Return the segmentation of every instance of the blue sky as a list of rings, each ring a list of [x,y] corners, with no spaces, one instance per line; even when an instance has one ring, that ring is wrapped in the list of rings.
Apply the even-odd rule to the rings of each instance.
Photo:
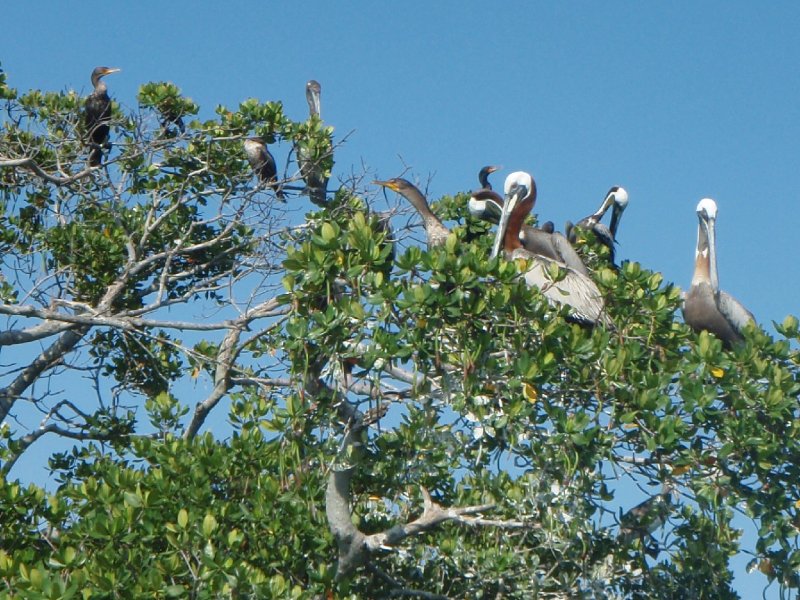
[[[247,97],[283,101],[287,114],[301,120],[306,114],[304,83],[312,77],[322,82],[323,118],[336,128],[338,138],[351,134],[336,158],[335,176],[370,168],[370,176],[392,177],[409,165],[411,178],[431,179],[430,197],[477,188],[476,173],[483,164],[502,164],[506,169],[493,177],[497,188],[510,170],[529,170],[536,178],[540,194],[536,210],[544,220],[576,220],[593,211],[611,185],[623,185],[631,196],[619,236],[619,258],[638,260],[686,289],[691,278],[697,223],[694,206],[705,195],[717,200],[720,281],[723,288],[743,302],[766,328],[797,310],[800,288],[794,238],[800,218],[800,69],[800,3],[691,2],[657,3],[610,2],[539,3],[427,2],[412,0],[395,5],[379,2],[72,3],[14,2],[4,6],[0,59],[13,87],[88,90],[90,69],[98,65],[121,67],[123,72],[107,79],[113,97],[130,108],[140,83],[169,79],[209,112],[217,103],[234,107]],[[755,575],[738,579],[743,598],[759,595],[764,579]],[[288,146],[273,150],[280,161],[288,152]]]

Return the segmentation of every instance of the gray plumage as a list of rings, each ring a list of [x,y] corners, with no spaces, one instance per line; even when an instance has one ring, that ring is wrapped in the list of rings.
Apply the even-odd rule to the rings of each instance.
[[[654,495],[622,514],[619,521],[620,525],[618,538],[623,545],[627,545],[636,539],[640,539],[644,550],[653,557],[657,556],[659,549],[651,535],[664,525],[674,509],[673,502],[673,487],[669,484],[665,484],[659,494]]]
[[[590,325],[601,323],[609,326],[612,324],[605,313],[604,301],[598,288],[591,278],[569,267],[564,263],[532,252],[523,248],[519,237],[522,222],[535,203],[536,193],[535,182],[530,174],[523,172],[515,172],[507,177],[504,188],[505,194],[503,209],[494,244],[492,256],[497,256],[502,247],[507,260],[525,259],[530,264],[524,276],[527,284],[538,288],[551,304],[568,306],[571,320]],[[553,278],[550,272],[554,265],[565,271],[562,278]]]
[[[716,254],[715,226],[717,209],[716,204],[713,200],[707,198],[700,201],[697,207],[697,213],[699,221],[697,246],[695,256],[695,269],[691,286],[684,300],[683,312],[685,322],[696,331],[707,331],[717,336],[728,348],[743,340],[742,331],[748,323],[756,321],[754,316],[737,300],[719,288]]]
[[[579,273],[588,276],[589,271],[578,254],[564,235],[554,232],[551,221],[541,228],[538,228],[523,224],[520,229],[520,238],[523,248],[533,253],[562,263]],[[498,223],[503,210],[504,201],[502,196],[492,190],[483,189],[473,192],[468,202],[468,209],[473,216],[492,223]]]
[[[324,168],[320,158],[315,159],[308,147],[299,144],[296,148],[298,165],[303,179],[306,185],[306,192],[312,202],[319,206],[325,206],[327,199],[327,189],[328,179],[324,173]],[[309,119],[321,118],[321,86],[316,80],[309,80],[306,85],[306,97],[309,108]]]

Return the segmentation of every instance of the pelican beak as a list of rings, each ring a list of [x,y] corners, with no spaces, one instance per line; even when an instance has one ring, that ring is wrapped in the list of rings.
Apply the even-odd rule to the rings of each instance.
[[[514,185],[506,195],[491,255],[491,258],[498,256],[502,247],[510,215],[516,207],[521,198],[527,197],[528,193],[527,187],[522,185]]]
[[[313,111],[316,115],[321,116],[321,110],[320,95],[314,88],[309,91],[310,98],[310,102],[313,106]]]

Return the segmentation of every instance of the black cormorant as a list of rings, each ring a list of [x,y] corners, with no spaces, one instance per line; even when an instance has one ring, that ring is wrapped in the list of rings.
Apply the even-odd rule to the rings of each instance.
[[[86,99],[84,116],[88,143],[90,147],[89,166],[99,166],[102,162],[102,156],[103,148],[106,144],[109,136],[111,113],[111,102],[105,83],[101,80],[106,75],[121,71],[117,68],[97,67],[92,71],[91,80],[94,90]]]

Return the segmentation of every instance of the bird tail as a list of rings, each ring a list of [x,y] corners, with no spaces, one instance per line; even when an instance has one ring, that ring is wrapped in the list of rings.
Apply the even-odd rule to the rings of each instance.
[[[102,165],[102,150],[99,146],[95,146],[91,148],[88,159],[89,166],[93,167]]]

